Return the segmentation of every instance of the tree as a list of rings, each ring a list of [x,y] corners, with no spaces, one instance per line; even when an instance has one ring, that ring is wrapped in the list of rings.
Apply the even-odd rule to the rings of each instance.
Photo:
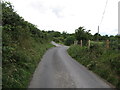
[[[89,34],[90,30],[86,31],[85,31],[84,27],[79,27],[79,28],[75,30],[75,36],[78,41],[83,40],[83,44],[86,44],[87,43],[87,39],[88,41],[91,37],[90,32]]]
[[[94,36],[94,40],[97,41],[97,40],[101,40],[101,35],[97,33],[95,33]]]

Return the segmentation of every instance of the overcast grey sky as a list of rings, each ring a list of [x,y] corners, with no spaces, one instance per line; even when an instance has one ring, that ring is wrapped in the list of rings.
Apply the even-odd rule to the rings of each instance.
[[[106,0],[7,0],[5,1],[10,1],[13,5],[16,12],[26,20],[38,26],[39,29],[44,30],[54,30],[62,32],[63,31],[67,31],[68,33],[72,33],[76,31],[74,30],[81,26],[84,26],[87,30],[91,30],[92,35],[93,34],[97,32],[97,28],[99,24],[100,26],[100,34],[105,35],[105,34],[112,35],[116,35],[118,32],[118,1],[120,1],[120,0],[108,0],[108,2],[104,18],[101,24],[100,23],[105,6],[106,2]]]

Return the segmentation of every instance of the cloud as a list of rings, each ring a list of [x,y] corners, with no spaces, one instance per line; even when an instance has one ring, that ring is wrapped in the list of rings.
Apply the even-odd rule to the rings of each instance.
[[[7,0],[11,2],[12,2],[15,7],[15,10],[26,20],[38,26],[38,28],[46,30],[56,30],[62,32],[62,31],[66,31],[70,33],[73,33],[78,27],[83,26],[88,30],[90,29],[92,34],[96,33],[97,32],[97,28],[101,20],[103,11],[106,3],[106,0]],[[118,1],[120,0],[109,0],[108,3],[102,24],[100,26],[100,33],[103,34],[116,34],[114,30],[118,27]]]
[[[62,14],[61,14],[63,9],[61,8],[52,8],[52,12],[59,18],[62,18],[63,17]]]

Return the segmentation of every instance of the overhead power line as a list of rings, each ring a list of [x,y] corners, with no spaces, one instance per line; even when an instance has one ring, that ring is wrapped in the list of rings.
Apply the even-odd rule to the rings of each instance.
[[[108,4],[108,0],[106,0],[105,8],[104,9],[100,23],[98,26],[98,30],[97,41],[99,41],[99,29],[102,22],[103,21],[106,10],[107,4]]]
[[[106,10],[107,4],[108,4],[108,0],[106,0],[105,8],[104,9],[103,13],[100,23],[101,26],[102,21],[103,21]]]

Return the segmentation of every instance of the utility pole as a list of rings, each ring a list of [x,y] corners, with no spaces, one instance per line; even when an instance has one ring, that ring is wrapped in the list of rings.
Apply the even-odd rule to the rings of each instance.
[[[120,0],[118,3],[118,34],[120,37]]]
[[[98,27],[98,35],[99,33],[99,25]]]
[[[99,41],[99,24],[98,26],[98,30],[97,41]]]

